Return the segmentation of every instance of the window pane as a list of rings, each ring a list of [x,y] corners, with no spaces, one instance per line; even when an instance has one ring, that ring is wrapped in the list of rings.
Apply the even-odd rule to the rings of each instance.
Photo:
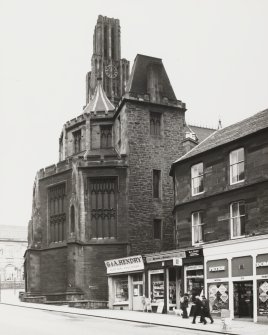
[[[231,184],[239,182],[239,181],[243,181],[245,177],[244,170],[244,148],[240,148],[240,149],[235,150],[230,153],[230,180]]]
[[[200,163],[193,166],[192,166],[191,170],[192,188],[192,194],[194,195],[200,193],[204,191],[204,187],[203,172],[203,163]]]
[[[240,221],[240,231],[241,235],[245,235],[245,216],[241,216]]]
[[[242,202],[240,202],[239,205],[239,214],[241,215],[245,215],[245,204]]]
[[[238,178],[236,179],[240,180],[244,180],[244,162],[240,162],[237,166],[238,166]]]
[[[238,162],[244,161],[244,149],[242,148],[238,150],[237,153]]]
[[[238,203],[233,203],[232,206],[232,217],[237,217],[238,215]]]

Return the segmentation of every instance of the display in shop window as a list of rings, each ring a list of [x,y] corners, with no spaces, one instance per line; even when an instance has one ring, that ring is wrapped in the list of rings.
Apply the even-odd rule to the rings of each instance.
[[[268,314],[268,282],[266,281],[259,281],[258,284],[259,301],[258,302],[258,314],[261,316],[267,316]]]
[[[210,284],[208,285],[209,299],[210,304],[211,312],[215,314],[220,314],[222,308],[223,309],[228,309],[229,307],[229,303],[228,284],[226,283],[221,283],[219,284]]]
[[[164,281],[156,281],[152,283],[153,288],[152,293],[152,301],[155,302],[160,300],[158,299],[164,299]]]
[[[127,301],[128,301],[128,280],[127,278],[121,279],[119,279],[115,280],[115,298],[116,302]]]

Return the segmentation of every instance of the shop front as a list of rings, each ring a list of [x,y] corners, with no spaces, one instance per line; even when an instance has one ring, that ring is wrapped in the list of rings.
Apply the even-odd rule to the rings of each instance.
[[[109,300],[108,304],[110,309],[115,309],[138,310],[136,311],[143,310],[144,282],[145,284],[144,265],[143,257],[140,255],[137,256],[125,257],[125,258],[109,260],[105,261],[106,268],[107,270],[108,282]]]
[[[257,311],[258,319],[262,321],[266,320],[267,322],[268,312],[268,253],[264,254],[258,254],[256,258],[256,265],[257,287],[257,304],[258,306]]]
[[[109,260],[105,261],[108,279],[109,301],[109,309],[124,309],[129,310],[142,311],[149,307],[150,311],[160,313],[167,313],[179,306],[181,286],[182,268],[182,257],[185,257],[185,252],[166,252],[134,256],[118,259]]]
[[[255,322],[263,320],[267,322],[268,310],[268,235],[242,239],[238,241],[228,241],[204,246],[205,286],[207,294],[209,298],[211,310],[215,316],[220,316],[222,309],[229,309],[231,318],[235,318],[251,320]]]
[[[185,250],[185,257],[183,260],[183,280],[182,293],[189,293],[190,301],[194,301],[195,296],[200,295],[204,292],[204,277],[203,254],[203,250],[200,248]]]
[[[147,255],[145,256],[146,262],[146,291],[145,293],[146,297],[150,299],[152,312],[163,313],[168,313],[179,307],[181,286],[182,266],[182,260],[185,256],[185,252],[174,251],[176,252],[166,252]]]

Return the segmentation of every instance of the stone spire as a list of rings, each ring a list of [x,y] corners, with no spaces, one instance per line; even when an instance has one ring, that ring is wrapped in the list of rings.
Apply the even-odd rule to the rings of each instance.
[[[106,115],[110,112],[114,111],[115,107],[114,106],[107,97],[107,96],[103,89],[102,84],[102,79],[99,77],[97,80],[97,86],[96,86],[94,94],[92,98],[86,107],[84,111],[86,113],[94,113],[94,115],[101,114],[106,114]]]

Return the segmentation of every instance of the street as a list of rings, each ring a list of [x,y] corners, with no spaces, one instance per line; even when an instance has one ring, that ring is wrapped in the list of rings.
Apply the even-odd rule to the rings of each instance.
[[[195,335],[200,334],[207,335],[211,333],[195,330],[190,330],[143,324],[141,323],[130,322],[93,317],[49,311],[0,304],[0,318],[1,334],[4,335],[57,335],[61,334],[68,335],[72,335],[76,334],[83,335],[87,335],[91,334],[98,335],[116,335],[120,334],[137,335],[178,335]]]

